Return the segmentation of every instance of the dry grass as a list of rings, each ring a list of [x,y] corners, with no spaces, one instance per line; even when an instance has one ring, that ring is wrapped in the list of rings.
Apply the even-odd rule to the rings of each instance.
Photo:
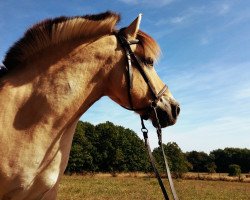
[[[60,185],[58,197],[59,200],[79,200],[83,199],[92,200],[129,200],[133,199],[150,200],[158,200],[163,199],[161,192],[156,179],[142,174],[123,174],[113,178],[111,175],[103,174],[99,174],[94,176],[89,175],[83,176],[64,176]],[[250,200],[250,183],[217,181],[187,180],[175,180],[176,189],[180,200],[230,200]],[[166,179],[164,181],[166,186],[167,184]]]
[[[238,182],[246,182],[250,183],[250,179],[249,174],[241,174],[238,178],[238,176],[231,177],[226,173],[215,173],[211,174],[207,173],[186,173],[183,177],[183,179],[190,180],[200,180],[221,181]]]

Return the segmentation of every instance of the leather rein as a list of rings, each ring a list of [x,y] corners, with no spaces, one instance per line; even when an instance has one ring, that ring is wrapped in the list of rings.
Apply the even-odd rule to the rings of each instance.
[[[166,85],[157,93],[154,88],[153,85],[148,76],[145,72],[143,68],[143,62],[135,55],[130,46],[130,45],[137,44],[141,41],[137,40],[128,41],[126,37],[124,36],[123,31],[125,29],[121,29],[116,35],[119,42],[125,53],[127,61],[126,72],[127,70],[127,78],[128,96],[130,107],[121,106],[127,109],[133,111],[140,111],[145,110],[152,111],[155,116],[156,120],[156,129],[158,137],[158,143],[162,151],[163,156],[166,169],[167,173],[168,180],[174,200],[179,200],[175,190],[173,182],[164,149],[162,142],[162,131],[158,116],[156,109],[157,109],[157,103],[164,94],[167,89]],[[134,108],[131,90],[133,89],[133,80],[132,65],[132,61],[137,68],[150,89],[153,99],[148,106],[140,108]],[[169,196],[163,183],[159,173],[156,167],[155,160],[152,154],[150,146],[148,140],[148,130],[144,124],[144,120],[141,115],[141,126],[142,126],[141,130],[143,134],[145,142],[145,145],[147,149],[150,160],[152,166],[157,179],[162,191],[165,200],[169,200]]]

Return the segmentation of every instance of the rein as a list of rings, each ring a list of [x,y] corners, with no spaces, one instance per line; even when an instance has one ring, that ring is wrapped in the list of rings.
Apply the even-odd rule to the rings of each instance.
[[[128,81],[127,83],[128,87],[128,96],[130,107],[121,106],[128,110],[135,111],[148,110],[152,110],[155,116],[156,120],[156,128],[158,139],[158,143],[162,151],[163,156],[166,169],[167,173],[168,180],[171,190],[172,195],[174,198],[174,200],[179,200],[175,190],[173,182],[168,164],[166,155],[165,154],[162,142],[162,131],[158,116],[156,109],[157,109],[157,103],[161,98],[167,89],[166,85],[157,93],[154,88],[149,78],[143,69],[143,65],[141,60],[135,55],[130,46],[130,45],[139,43],[139,40],[128,41],[123,34],[123,29],[121,29],[116,35],[125,53],[127,60],[127,68],[126,66]],[[134,108],[133,101],[131,91],[133,87],[132,61],[134,62],[137,68],[141,74],[148,86],[152,94],[153,98],[149,106],[144,107],[140,108]],[[156,167],[155,160],[152,154],[148,139],[148,130],[145,126],[143,117],[140,115],[141,121],[141,126],[142,126],[141,130],[143,134],[150,161],[157,179],[162,191],[165,200],[169,200],[169,196],[163,183],[160,175]]]
[[[168,195],[165,187],[161,179],[161,177],[158,171],[156,166],[154,157],[153,157],[151,149],[149,144],[148,137],[148,129],[145,127],[143,118],[141,116],[141,124],[142,126],[141,131],[142,131],[145,143],[145,145],[147,149],[150,160],[152,166],[157,179],[162,191],[165,200],[169,200],[169,196]],[[158,139],[158,143],[161,149],[163,155],[165,166],[167,173],[168,180],[170,187],[172,195],[174,198],[174,200],[179,200],[174,185],[171,174],[166,155],[164,149],[162,141],[162,130],[160,125],[159,122],[158,116],[156,111],[156,107],[153,107],[154,112],[157,119],[157,129],[156,127]]]

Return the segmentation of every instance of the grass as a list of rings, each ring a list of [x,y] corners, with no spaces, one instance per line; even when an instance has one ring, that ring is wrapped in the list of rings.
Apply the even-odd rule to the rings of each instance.
[[[122,176],[114,177],[107,175],[97,176],[64,176],[59,187],[58,200],[79,200],[83,199],[92,200],[130,200],[134,199],[147,200],[159,200],[163,199],[157,180],[154,178],[140,176],[136,177],[130,176]],[[193,180],[174,180],[177,192],[180,200],[233,200],[250,200],[250,183],[237,182],[215,181]],[[167,185],[166,179],[164,181],[165,185]]]

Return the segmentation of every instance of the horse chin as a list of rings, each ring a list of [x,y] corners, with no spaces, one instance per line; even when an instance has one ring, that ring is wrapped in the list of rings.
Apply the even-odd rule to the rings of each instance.
[[[162,128],[163,128],[174,125],[176,123],[176,119],[173,118],[171,114],[171,112],[166,111],[160,108],[157,108],[157,113],[158,119],[157,121],[155,114],[152,113],[150,117],[151,120],[154,127],[158,127],[158,120],[161,127]]]

